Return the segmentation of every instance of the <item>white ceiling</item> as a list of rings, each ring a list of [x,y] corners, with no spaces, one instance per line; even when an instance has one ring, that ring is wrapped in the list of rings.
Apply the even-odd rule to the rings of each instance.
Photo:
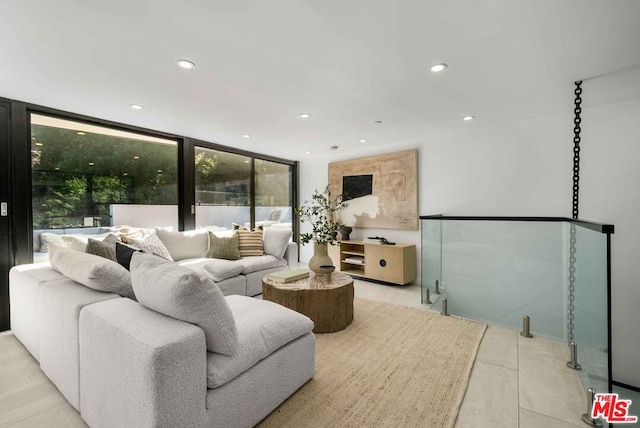
[[[640,0],[175,0],[0,0],[0,96],[291,159],[305,159],[328,154],[330,145],[338,145],[341,152],[354,154],[366,147],[425,141],[470,126],[495,126],[515,120],[572,110],[573,81],[640,67]],[[180,70],[174,62],[184,57],[198,64],[195,70]],[[430,73],[430,65],[445,61],[450,67],[440,75]],[[459,119],[469,113],[478,118],[469,124]],[[296,116],[305,111],[313,116],[305,121]],[[143,111],[129,108],[132,103],[144,105]]]

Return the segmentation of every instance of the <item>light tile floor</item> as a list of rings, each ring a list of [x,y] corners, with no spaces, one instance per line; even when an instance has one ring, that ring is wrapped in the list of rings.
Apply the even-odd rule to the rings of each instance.
[[[566,344],[540,337],[529,339],[522,338],[517,331],[489,325],[482,341],[455,428],[501,428],[565,428],[586,427],[579,418],[586,410],[586,399],[578,373],[566,368],[568,349]],[[39,368],[38,364],[10,332],[0,333],[0,427],[38,428],[43,427],[86,427],[76,410],[71,407]],[[392,286],[356,280],[354,286],[357,297],[427,310],[431,309],[420,303],[420,286],[415,284],[404,286]],[[640,415],[640,394],[616,388],[623,398],[633,400],[631,415]]]
[[[462,404],[455,427],[460,428],[563,428],[588,427],[581,420],[581,415],[587,411],[587,399],[580,372],[567,368],[566,363],[569,359],[569,348],[565,342],[537,336],[527,338],[521,337],[518,330],[489,325],[483,338],[471,375],[467,391]],[[415,284],[404,286],[391,286],[356,280],[354,284],[356,297],[430,310],[430,307],[420,304],[420,286]],[[615,388],[622,398],[633,400],[631,415],[640,415],[640,393],[620,388]]]

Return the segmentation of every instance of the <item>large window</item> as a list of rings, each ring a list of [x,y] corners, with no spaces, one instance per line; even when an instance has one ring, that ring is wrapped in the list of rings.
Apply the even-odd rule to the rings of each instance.
[[[220,228],[230,229],[233,223],[250,226],[250,207],[251,157],[200,147],[195,147],[195,176],[196,228],[216,226]]]
[[[102,228],[115,225],[126,225],[134,227],[171,226],[178,228],[178,157],[177,142],[73,121],[32,114],[31,119],[32,206],[35,253],[40,250],[36,234],[43,232],[61,233],[61,229],[85,228],[88,233],[96,233],[91,228]]]

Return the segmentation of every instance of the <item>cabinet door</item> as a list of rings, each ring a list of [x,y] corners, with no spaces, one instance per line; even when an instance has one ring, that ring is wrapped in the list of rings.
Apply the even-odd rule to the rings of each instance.
[[[404,277],[403,273],[404,267],[403,249],[396,247],[382,247],[382,259],[385,265],[382,269],[383,276],[382,280],[398,284],[404,284]]]
[[[384,267],[380,263],[383,258],[382,252],[383,248],[381,246],[373,245],[365,245],[364,251],[365,253],[365,277],[379,280],[383,280],[383,273]]]

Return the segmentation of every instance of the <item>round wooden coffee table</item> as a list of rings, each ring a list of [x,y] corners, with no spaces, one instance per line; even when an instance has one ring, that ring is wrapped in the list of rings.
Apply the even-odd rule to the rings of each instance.
[[[326,333],[338,331],[347,327],[353,321],[353,301],[354,297],[353,278],[348,275],[338,272],[333,272],[330,279],[322,279],[310,271],[309,277],[288,283],[281,283],[271,280],[267,275],[262,279],[263,288],[263,299],[273,301],[307,316],[314,322],[315,326],[313,330],[314,333]]]

